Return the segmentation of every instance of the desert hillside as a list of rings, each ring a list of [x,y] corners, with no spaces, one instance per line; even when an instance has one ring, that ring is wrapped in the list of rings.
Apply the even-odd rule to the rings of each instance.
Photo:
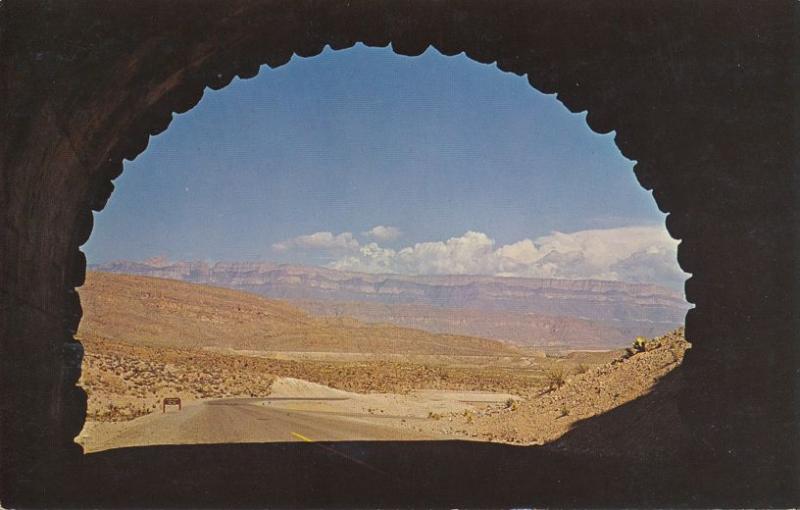
[[[517,356],[521,353],[515,347],[499,341],[467,336],[439,334],[391,325],[365,324],[350,318],[315,318],[288,304],[239,291],[158,278],[96,272],[89,272],[85,285],[79,289],[84,313],[78,335],[160,347],[228,349],[235,350],[268,351],[342,352],[388,354],[472,355],[500,355]]]
[[[343,314],[367,322],[379,322],[443,333],[499,339],[525,345],[599,349],[621,347],[629,344],[632,335],[656,336],[672,330],[682,324],[688,306],[680,292],[656,285],[594,280],[572,280],[460,275],[426,276],[357,273],[317,267],[255,262],[142,262],[119,261],[91,267],[100,271],[158,277],[219,286],[255,293],[269,298],[302,302],[301,307],[314,314],[325,315]]]
[[[678,369],[690,344],[685,339],[681,328],[666,335],[648,340],[637,349],[628,349],[627,353],[606,364],[574,368],[567,365],[551,367],[547,370],[550,386],[537,396],[472,416],[450,416],[452,429],[476,438],[524,444],[550,444],[556,448],[610,455],[624,455],[632,457],[657,454],[673,455],[678,445],[687,443],[675,396],[682,388],[683,382]]]

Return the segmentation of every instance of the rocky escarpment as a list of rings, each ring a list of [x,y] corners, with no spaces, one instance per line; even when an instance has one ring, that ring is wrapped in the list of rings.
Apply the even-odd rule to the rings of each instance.
[[[291,303],[315,316],[350,317],[369,323],[387,323],[439,333],[458,334],[498,339],[548,350],[617,348],[629,343],[631,339],[639,335],[651,336],[664,327],[661,323],[595,321],[566,316],[541,314],[530,312],[483,310],[468,308],[445,308],[427,305],[405,304],[391,304],[360,302],[314,301],[296,300]]]
[[[146,263],[120,261],[91,267],[96,270],[136,274],[250,289],[272,297],[370,301],[386,303],[404,303],[427,304],[445,307],[524,311],[580,316],[585,318],[680,323],[688,306],[680,294],[657,285],[635,284],[613,281],[545,279],[461,275],[421,276],[355,273],[316,267],[283,265],[266,262],[222,262],[210,264],[204,262]]]

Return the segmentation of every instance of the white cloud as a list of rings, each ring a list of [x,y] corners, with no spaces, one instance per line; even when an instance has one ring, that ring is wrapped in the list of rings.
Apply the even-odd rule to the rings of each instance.
[[[403,273],[422,274],[479,274],[493,271],[489,265],[493,253],[494,241],[483,233],[470,231],[459,237],[453,237],[446,241],[418,243],[411,247],[404,248],[397,253],[397,261],[398,267]]]
[[[370,237],[378,241],[389,241],[397,239],[402,235],[402,231],[396,227],[379,225],[363,233],[364,236]]]
[[[359,249],[359,243],[350,232],[346,232],[335,235],[330,232],[317,232],[312,234],[300,236],[271,245],[274,251],[287,251],[293,249],[304,249],[334,251],[354,251]]]
[[[685,278],[676,261],[677,241],[670,238],[664,228],[646,226],[588,230],[569,233],[554,232],[548,235],[499,246],[485,233],[470,231],[461,236],[442,241],[419,243],[397,250],[384,248],[373,242],[329,264],[334,268],[353,271],[410,274],[480,274],[530,277],[616,280],[666,284],[674,287],[680,285]]]
[[[381,247],[375,243],[370,243],[361,247],[356,254],[346,256],[337,260],[329,265],[334,268],[338,268],[344,270],[352,270],[361,272],[376,273],[395,273],[399,272],[395,265],[397,252],[391,249]]]

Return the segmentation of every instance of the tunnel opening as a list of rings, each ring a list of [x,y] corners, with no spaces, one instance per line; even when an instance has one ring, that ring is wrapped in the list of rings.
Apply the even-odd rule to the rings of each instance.
[[[445,57],[430,50],[413,59],[358,45],[352,49],[301,60],[230,86],[183,115],[120,175],[115,198],[94,223],[94,235],[84,248],[90,273],[79,290],[84,316],[76,337],[86,349],[80,385],[88,394],[88,420],[77,440],[86,451],[142,445],[275,441],[474,439],[525,444],[550,444],[583,419],[605,412],[650,391],[650,384],[681,364],[685,347],[679,328],[688,307],[679,291],[685,278],[675,260],[676,243],[659,223],[664,220],[630,174],[633,164],[620,156],[608,136],[598,137],[555,101],[532,90],[524,77],[512,78],[460,57]],[[651,432],[651,457],[679,449]],[[596,450],[630,453],[609,435]],[[659,337],[649,347],[630,348],[636,337]],[[666,359],[653,373],[644,358]],[[244,292],[221,293],[215,286]]]

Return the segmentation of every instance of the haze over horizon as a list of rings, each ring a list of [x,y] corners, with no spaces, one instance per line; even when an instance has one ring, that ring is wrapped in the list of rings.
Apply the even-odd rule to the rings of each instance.
[[[432,50],[413,58],[396,55],[390,49],[359,46],[348,50],[330,51],[309,59],[294,57],[289,64],[274,70],[264,66],[256,79],[236,80],[222,91],[207,91],[197,107],[175,118],[168,131],[151,139],[149,148],[133,162],[127,162],[106,211],[96,216],[94,233],[84,249],[91,264],[163,256],[171,260],[275,261],[355,271],[406,274],[467,274],[618,280],[680,287],[686,276],[676,264],[676,247],[650,194],[636,183],[631,162],[620,155],[611,135],[596,135],[586,126],[584,114],[572,114],[558,101],[533,89],[525,79],[470,60],[466,56],[445,57]]]

